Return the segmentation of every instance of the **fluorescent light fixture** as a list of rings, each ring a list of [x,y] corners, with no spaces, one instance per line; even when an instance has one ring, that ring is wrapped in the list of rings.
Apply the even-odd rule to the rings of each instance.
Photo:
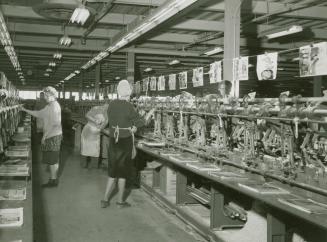
[[[204,53],[204,55],[210,56],[215,54],[223,52],[225,50],[221,47],[217,47]]]
[[[64,83],[64,80],[61,80],[60,83]]]
[[[70,22],[79,24],[84,25],[87,19],[89,18],[90,14],[89,10],[85,8],[85,6],[83,5],[75,9],[70,19]]]
[[[285,27],[273,29],[265,31],[264,31],[258,36],[260,37],[265,36],[269,39],[279,38],[280,37],[289,35],[301,32],[303,31],[303,27],[298,25],[294,25],[286,27]]]
[[[56,52],[58,53],[54,53],[53,58],[55,59],[59,59],[59,61],[62,57],[62,53]]]
[[[62,37],[61,37],[59,41],[60,45],[66,46],[70,46],[72,44],[72,40],[69,36],[65,35]]]
[[[79,70],[75,70],[75,74],[80,74],[80,71]]]
[[[149,31],[155,27],[159,24],[164,22],[172,16],[196,2],[198,0],[171,0],[168,4],[164,4],[154,12],[152,16],[148,17],[145,21],[140,24],[119,39],[115,39],[113,44],[109,46],[105,49],[106,55],[102,57],[101,52],[97,59],[101,60],[110,54],[119,49],[123,47],[140,36],[145,32]],[[91,67],[95,63],[91,63],[87,62],[81,68],[85,70]]]
[[[51,67],[55,67],[56,65],[56,63],[54,62],[49,62],[49,66]]]
[[[176,59],[171,61],[167,64],[171,65],[175,65],[180,64],[180,61]]]
[[[4,47],[5,50],[14,68],[17,72],[21,72],[22,70],[15,51],[11,38],[9,33],[2,13],[0,9],[0,41]],[[17,75],[23,75],[23,73],[19,74]]]
[[[145,69],[144,72],[151,72],[153,69],[150,67],[149,67]]]

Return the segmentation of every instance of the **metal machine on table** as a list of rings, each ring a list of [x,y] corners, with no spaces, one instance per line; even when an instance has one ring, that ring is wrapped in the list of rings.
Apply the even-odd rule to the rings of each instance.
[[[277,98],[255,98],[255,93],[248,94],[243,99],[227,98],[219,98],[215,95],[211,95],[201,98],[197,98],[185,92],[176,97],[142,97],[133,100],[138,109],[145,111],[156,107],[154,118],[154,130],[151,138],[163,141],[171,147],[192,152],[198,156],[206,158],[208,162],[233,166],[272,180],[276,180],[303,190],[314,199],[324,200],[327,194],[327,90],[322,97],[305,98],[300,96],[290,97],[288,92],[283,93]],[[234,216],[238,213],[230,205],[224,209]],[[205,197],[204,193],[191,187],[198,197]],[[242,220],[246,220],[242,213]],[[146,137],[151,137],[148,133]]]

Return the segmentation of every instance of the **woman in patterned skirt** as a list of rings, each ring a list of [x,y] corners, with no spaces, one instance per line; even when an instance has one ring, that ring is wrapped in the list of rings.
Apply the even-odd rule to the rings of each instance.
[[[47,105],[42,109],[38,111],[34,111],[23,108],[21,109],[24,111],[35,117],[43,119],[44,126],[43,127],[43,135],[41,143],[41,149],[43,152],[43,162],[50,166],[50,178],[48,182],[42,186],[47,187],[54,187],[58,186],[58,179],[57,175],[59,166],[59,161],[60,149],[62,137],[61,114],[61,109],[59,104],[56,99],[57,95],[56,89],[50,86],[43,90],[44,95]]]

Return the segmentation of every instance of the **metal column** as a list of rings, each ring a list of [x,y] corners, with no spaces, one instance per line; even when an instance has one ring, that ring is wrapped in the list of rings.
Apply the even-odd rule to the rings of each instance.
[[[239,81],[233,81],[233,58],[239,57],[240,49],[240,28],[241,8],[242,0],[225,0],[225,13],[224,22],[225,26],[224,37],[224,59],[223,63],[224,67],[223,70],[223,74],[224,80],[232,81],[233,87],[232,85],[231,95],[237,97],[239,96]]]
[[[314,76],[313,85],[313,97],[321,97],[322,95],[322,78],[323,80],[322,76],[316,76],[315,78]]]
[[[128,52],[127,55],[127,78],[128,82],[132,85],[134,84],[135,72],[135,53]]]
[[[101,79],[101,63],[98,63],[95,68],[95,100],[99,100],[99,90]]]
[[[80,78],[79,85],[79,101],[81,101],[82,100],[83,90],[84,74],[83,72]]]

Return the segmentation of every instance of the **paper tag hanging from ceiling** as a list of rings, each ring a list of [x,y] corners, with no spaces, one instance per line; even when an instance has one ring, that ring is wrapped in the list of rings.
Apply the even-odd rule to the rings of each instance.
[[[203,86],[203,67],[201,67],[193,69],[193,75],[192,79],[193,87],[196,87]]]
[[[210,64],[209,77],[210,83],[218,83],[222,81],[222,62],[220,61],[218,61]]]
[[[140,81],[137,81],[135,84],[135,93],[138,94],[141,92],[141,88]]]
[[[149,77],[148,77],[144,79],[143,80],[143,92],[147,92],[148,91]]]
[[[233,80],[247,80],[249,79],[248,70],[248,57],[240,57],[238,58],[234,58],[233,61]]]
[[[152,91],[156,91],[157,79],[156,77],[151,77],[150,82],[150,90]]]
[[[169,85],[169,90],[176,90],[176,74],[170,74],[169,76],[169,80],[168,87]]]
[[[320,43],[319,43],[302,47],[299,50],[299,63],[300,75],[301,77],[312,76],[323,75],[327,75],[327,42],[322,42]]]
[[[165,89],[165,76],[159,76],[158,81],[158,90],[160,91],[164,91]]]
[[[185,71],[186,72],[182,72],[178,74],[179,85],[179,89],[187,89],[187,72]]]
[[[258,55],[257,58],[257,72],[258,80],[272,80],[276,79],[277,75],[278,57],[278,53],[276,52],[274,53],[267,53],[262,55]]]

